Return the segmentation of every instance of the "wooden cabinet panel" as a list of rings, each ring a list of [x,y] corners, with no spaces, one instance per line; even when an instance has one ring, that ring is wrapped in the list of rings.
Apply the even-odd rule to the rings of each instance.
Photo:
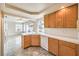
[[[69,43],[70,42],[59,41],[59,55],[62,56],[75,56],[76,54],[76,48],[75,44]]]
[[[69,7],[65,8],[65,12],[66,14],[64,22],[64,27],[69,28],[76,28],[77,24],[78,16],[78,4],[74,4],[76,5],[73,5]]]
[[[22,48],[26,48],[30,46],[31,44],[31,42],[30,35],[26,35],[22,37]]]
[[[44,18],[44,27],[48,27],[47,28],[49,27],[49,22],[48,15],[45,15]]]
[[[58,55],[58,40],[52,38],[48,38],[48,51],[56,55]]]
[[[56,13],[51,13],[53,14],[49,14],[49,27],[51,28],[55,28],[56,26]]]
[[[40,46],[40,36],[38,35],[31,35],[31,45],[34,46]]]
[[[78,4],[74,4],[74,5],[64,8],[53,13],[46,15],[45,14],[44,21],[45,25],[44,23],[45,27],[53,28],[57,27],[55,28],[76,28],[77,27],[78,13]]]
[[[77,56],[79,56],[79,45],[77,45]]]
[[[65,11],[64,10],[60,10],[56,12],[56,28],[63,28],[64,27],[63,23],[65,19]]]
[[[64,45],[68,47],[74,48],[75,49],[76,48],[76,44],[64,41],[60,41],[59,45],[60,43],[60,45]]]
[[[76,50],[72,48],[62,45],[60,46],[59,47],[59,55],[62,56],[75,56],[76,54]]]

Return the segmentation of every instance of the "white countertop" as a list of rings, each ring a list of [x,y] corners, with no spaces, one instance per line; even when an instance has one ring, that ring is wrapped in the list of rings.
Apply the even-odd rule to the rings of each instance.
[[[79,37],[75,38],[67,37],[63,36],[59,36],[51,34],[43,33],[33,33],[35,34],[28,33],[30,34],[26,33],[22,33],[22,35],[42,35],[48,37],[54,38],[59,40],[63,40],[69,42],[77,44],[79,44]]]

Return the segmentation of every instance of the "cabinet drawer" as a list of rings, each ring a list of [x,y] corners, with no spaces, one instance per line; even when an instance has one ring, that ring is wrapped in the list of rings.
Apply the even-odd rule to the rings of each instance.
[[[64,41],[59,41],[59,44],[62,45],[73,48],[75,49],[76,48],[76,44]]]

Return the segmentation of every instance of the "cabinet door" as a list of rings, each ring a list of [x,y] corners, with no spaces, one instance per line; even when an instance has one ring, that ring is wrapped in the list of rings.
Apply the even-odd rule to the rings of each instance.
[[[68,44],[66,41],[66,43],[63,41],[59,41],[59,55],[62,56],[75,56],[76,54],[76,48],[74,48],[74,45],[68,42]],[[72,47],[72,45],[73,45],[73,46]]]
[[[49,38],[48,41],[48,51],[56,55],[58,55],[58,40],[57,39]]]
[[[77,56],[79,56],[79,45],[77,45]]]
[[[63,9],[56,12],[56,27],[59,28],[63,28],[64,26],[63,21],[64,23],[65,15],[65,10]]]
[[[73,49],[69,47],[62,45],[59,47],[59,55],[62,56],[75,56],[76,54],[76,53],[75,49]]]
[[[31,42],[30,35],[26,35],[22,37],[22,47],[25,48],[29,47],[31,44]]]
[[[76,4],[71,6],[67,8],[65,8],[66,17],[65,15],[66,20],[65,18],[64,22],[64,27],[69,28],[76,28],[77,24],[78,16],[78,4]]]
[[[51,28],[55,28],[56,26],[56,13],[52,13],[48,15],[49,17],[49,27]]]
[[[38,35],[31,35],[31,45],[34,46],[40,46],[40,36]]]
[[[48,29],[49,25],[48,15],[45,15],[44,18],[44,27],[47,27]]]

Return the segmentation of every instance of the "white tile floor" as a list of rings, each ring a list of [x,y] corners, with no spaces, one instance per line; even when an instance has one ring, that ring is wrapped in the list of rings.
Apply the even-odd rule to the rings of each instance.
[[[4,44],[4,55],[7,56],[52,56],[52,54],[51,54],[47,51],[40,47],[30,47],[25,49],[21,48],[21,36],[15,36],[11,37],[7,37]]]

